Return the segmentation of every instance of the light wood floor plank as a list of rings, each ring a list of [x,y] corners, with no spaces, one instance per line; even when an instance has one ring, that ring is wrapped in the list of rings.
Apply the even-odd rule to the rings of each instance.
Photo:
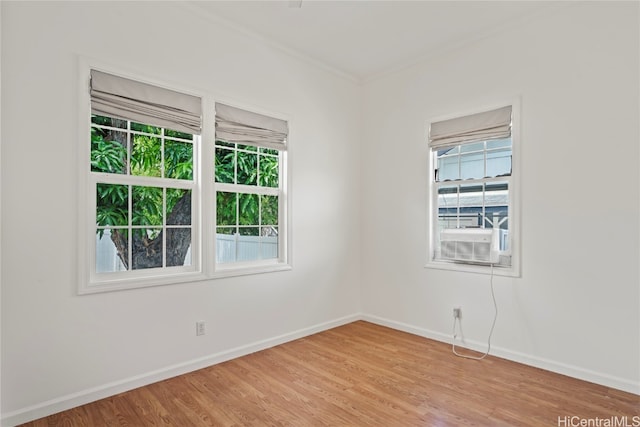
[[[454,357],[449,345],[365,322],[359,321],[204,369],[124,393],[25,424],[29,427],[52,426],[131,426],[136,427],[159,426],[361,426],[399,427],[408,426],[557,426],[560,418],[575,416],[585,420],[618,418],[629,423],[640,422],[640,396],[601,386],[490,356],[480,362]]]

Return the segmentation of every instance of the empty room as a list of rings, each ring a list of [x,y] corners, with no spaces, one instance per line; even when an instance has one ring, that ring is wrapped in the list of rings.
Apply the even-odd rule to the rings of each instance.
[[[5,426],[266,426],[640,426],[640,3],[633,1],[116,1],[4,1],[0,1],[0,163],[1,167],[0,208],[0,425]]]

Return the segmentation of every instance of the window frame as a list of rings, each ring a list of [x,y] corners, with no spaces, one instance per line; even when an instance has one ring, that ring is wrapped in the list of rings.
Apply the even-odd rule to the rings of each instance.
[[[443,116],[434,117],[427,121],[426,130],[427,142],[431,123],[457,118],[500,108],[508,105],[512,105],[512,116],[511,133],[512,167],[511,176],[442,182],[435,181],[437,151],[432,151],[427,143],[427,177],[428,183],[427,216],[426,257],[425,268],[514,277],[520,277],[521,244],[520,189],[520,155],[521,147],[520,124],[521,120],[520,113],[521,105],[520,98],[516,97],[505,101]],[[495,264],[493,270],[490,264],[477,264],[446,260],[435,259],[437,236],[438,232],[438,188],[446,185],[485,184],[492,182],[508,182],[509,188],[509,226],[511,261],[511,266],[500,266]],[[480,141],[471,141],[467,144],[472,144]]]
[[[79,57],[78,148],[77,152],[78,176],[78,228],[77,243],[78,276],[77,291],[79,295],[185,283],[226,277],[291,270],[289,216],[290,218],[289,171],[288,153],[291,145],[279,151],[280,171],[278,193],[279,215],[278,257],[274,259],[216,264],[216,223],[215,142],[215,101],[221,101],[209,94],[169,85],[93,60]],[[91,171],[90,158],[91,150],[89,140],[92,110],[88,88],[91,68],[133,80],[201,97],[203,106],[202,131],[199,136],[194,135],[193,146],[193,181],[175,182],[170,178],[152,178],[126,175],[129,185],[149,185],[163,188],[188,187],[192,190],[192,208],[191,217],[192,236],[191,265],[134,270],[115,273],[96,273],[96,184],[104,179],[111,183],[120,180],[124,175],[100,173],[101,177]],[[248,106],[247,110],[287,120],[281,116]]]

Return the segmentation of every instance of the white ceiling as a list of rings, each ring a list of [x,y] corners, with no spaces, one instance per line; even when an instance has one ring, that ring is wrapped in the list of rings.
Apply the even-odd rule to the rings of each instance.
[[[192,4],[207,14],[244,31],[256,35],[297,54],[323,64],[359,80],[366,80],[400,67],[408,65],[431,54],[438,53],[498,30],[505,26],[516,24],[553,2],[535,1],[384,1],[364,0],[354,1],[295,0],[291,1],[197,1]]]

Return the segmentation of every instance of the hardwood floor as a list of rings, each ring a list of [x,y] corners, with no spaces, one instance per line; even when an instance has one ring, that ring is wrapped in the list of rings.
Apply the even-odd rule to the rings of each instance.
[[[490,356],[480,362],[454,356],[449,345],[358,320],[350,324],[230,361],[121,394],[25,424],[29,426],[354,426],[541,426],[610,425],[640,426],[640,396],[623,392]],[[600,418],[600,424],[585,424]]]

